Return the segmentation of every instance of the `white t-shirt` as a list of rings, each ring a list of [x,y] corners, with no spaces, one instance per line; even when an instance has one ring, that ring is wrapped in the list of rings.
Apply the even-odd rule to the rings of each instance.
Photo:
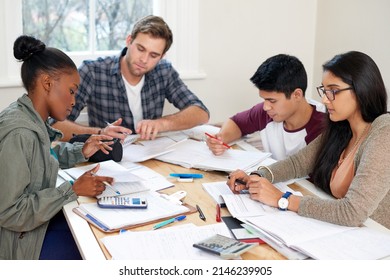
[[[134,123],[134,127],[136,127],[139,121],[143,120],[143,115],[141,99],[141,91],[144,84],[145,79],[144,75],[137,85],[133,86],[127,82],[123,76],[122,74],[122,78],[124,82],[126,89],[129,104],[130,110],[133,116]]]

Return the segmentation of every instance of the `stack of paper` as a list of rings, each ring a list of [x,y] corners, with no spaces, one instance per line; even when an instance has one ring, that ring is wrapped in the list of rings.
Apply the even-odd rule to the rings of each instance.
[[[155,158],[159,160],[183,166],[187,168],[195,168],[205,170],[211,170],[231,172],[237,169],[240,169],[245,171],[259,164],[272,154],[268,153],[228,149],[223,155],[217,156],[211,152],[205,142],[195,141],[197,140],[188,139],[188,140],[180,142],[172,146],[173,151]]]
[[[246,222],[266,234],[279,244],[287,246],[309,256],[314,259],[325,259],[334,260],[345,259],[349,260],[354,259],[371,260],[384,258],[390,255],[390,234],[384,233],[378,230],[366,227],[347,227],[321,221],[314,219],[303,217],[291,211],[280,211],[274,214],[245,218]]]
[[[209,133],[209,134],[213,135],[217,134],[220,130],[220,127],[219,127],[212,125],[204,124],[206,125],[202,125],[194,127],[190,129],[185,130],[181,131],[189,137],[189,138],[197,140],[205,140],[205,133]]]
[[[171,152],[173,149],[170,148],[171,145],[176,143],[176,142],[166,137],[161,137],[154,140],[145,141],[139,142],[135,144],[125,145],[123,147],[123,154],[122,161],[141,162],[148,160],[167,153]]]

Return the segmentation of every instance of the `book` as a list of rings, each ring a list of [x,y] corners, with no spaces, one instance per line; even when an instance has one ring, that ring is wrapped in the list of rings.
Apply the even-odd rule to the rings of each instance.
[[[170,146],[174,151],[156,157],[156,159],[166,162],[179,165],[188,168],[194,168],[204,170],[209,170],[229,172],[240,169],[245,171],[261,163],[261,162],[272,155],[269,153],[230,149],[226,150],[224,154],[217,156],[211,152],[205,142],[188,139]]]
[[[251,243],[265,244],[265,242],[254,232],[250,231],[244,227],[242,226],[242,222],[239,220],[231,216],[223,216],[225,217],[221,217],[223,221],[228,228],[234,238],[242,242]]]
[[[350,260],[354,259],[369,260],[381,259],[390,256],[390,231],[385,232],[372,228],[364,227],[352,227],[342,226],[314,219],[301,216],[294,212],[288,211],[279,211],[277,213],[254,217],[249,217],[244,220],[249,224],[265,233],[278,243],[285,245],[314,259],[343,260],[341,259]]]
[[[195,208],[186,204],[181,205],[173,203],[163,197],[158,193],[149,191],[135,194],[134,197],[140,197],[144,199],[148,202],[148,207],[145,209],[114,209],[100,208],[95,201],[95,203],[82,203],[77,207],[73,209],[74,212],[95,226],[102,231],[109,232],[119,231],[120,229],[124,229],[136,227],[159,221],[163,219],[169,218],[184,214],[197,212]]]

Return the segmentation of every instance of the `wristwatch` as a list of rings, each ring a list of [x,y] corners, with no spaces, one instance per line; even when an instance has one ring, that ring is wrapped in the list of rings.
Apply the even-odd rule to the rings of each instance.
[[[292,193],[288,191],[287,192],[283,194],[281,198],[279,199],[278,203],[278,207],[279,209],[284,211],[288,209],[289,202],[288,199]]]

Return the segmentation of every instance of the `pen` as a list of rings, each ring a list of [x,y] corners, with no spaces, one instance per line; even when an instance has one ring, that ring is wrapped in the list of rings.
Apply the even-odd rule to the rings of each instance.
[[[167,220],[157,224],[153,226],[154,231],[155,230],[167,225],[176,221],[181,221],[185,219],[186,217],[187,216],[184,215],[180,216],[173,218]]]
[[[203,178],[203,175],[202,174],[192,173],[172,173],[168,175],[172,177],[187,178]]]
[[[218,204],[216,204],[216,222],[221,222],[221,218],[220,205]]]
[[[109,188],[114,192],[119,195],[122,194],[111,185],[106,181],[103,181],[103,184],[107,187]],[[91,171],[92,176],[96,176],[96,174],[92,172]]]
[[[196,205],[197,210],[199,213],[200,220],[201,219],[204,221],[206,221],[206,218],[203,213],[200,207],[198,206],[200,205]]]
[[[117,194],[119,195],[122,194],[111,185],[107,182],[105,181],[103,181],[104,185],[107,187],[108,187]]]
[[[209,137],[217,140],[220,141],[218,138],[206,132],[205,131],[205,135]],[[222,142],[222,145],[228,148],[231,148],[231,146],[224,142]]]
[[[105,121],[106,125],[109,126],[113,126],[113,124],[112,124],[107,121]],[[123,132],[123,134],[127,135],[131,135],[129,133]]]
[[[246,187],[246,182],[242,180],[238,179],[236,179],[235,182],[236,186],[238,184],[245,185]],[[228,176],[228,179],[230,179],[230,176]]]

